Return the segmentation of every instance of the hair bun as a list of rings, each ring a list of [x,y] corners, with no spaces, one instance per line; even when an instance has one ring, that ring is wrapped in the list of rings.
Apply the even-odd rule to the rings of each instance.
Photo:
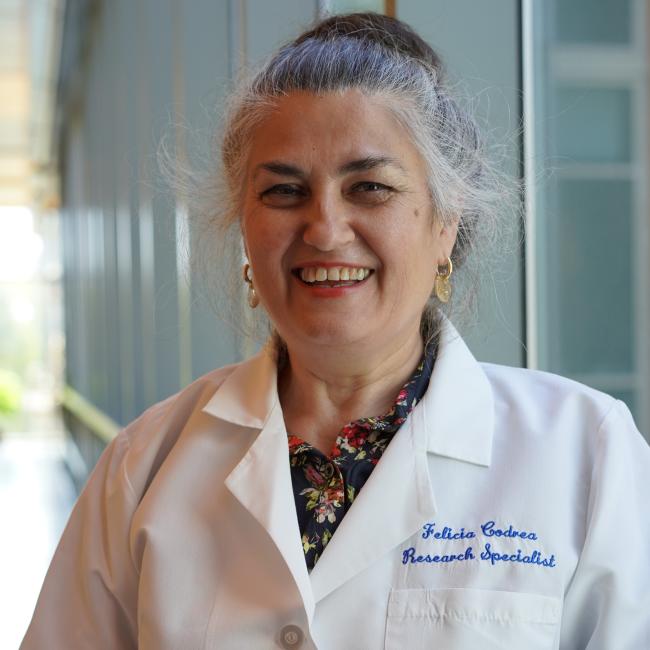
[[[340,37],[354,38],[364,41],[376,43],[388,50],[401,55],[405,55],[435,70],[440,80],[443,70],[442,61],[432,48],[406,24],[394,18],[374,12],[363,12],[340,15],[334,15],[321,21],[312,29],[302,34],[293,44],[298,45],[309,39],[322,40],[334,40]]]

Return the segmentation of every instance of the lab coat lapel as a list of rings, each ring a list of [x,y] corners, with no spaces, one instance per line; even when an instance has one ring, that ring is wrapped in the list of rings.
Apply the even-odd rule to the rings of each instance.
[[[314,599],[304,556],[296,513],[289,465],[287,435],[282,412],[277,395],[276,381],[277,373],[275,361],[267,348],[251,359],[239,365],[217,391],[203,410],[218,417],[240,425],[261,429],[259,434],[225,481],[227,488],[266,531],[280,552],[292,575],[302,598],[308,619],[311,624],[314,612]]]
[[[428,453],[487,467],[490,462],[494,421],[494,404],[490,384],[481,367],[449,321],[444,320],[437,357],[427,391],[395,436],[326,547],[310,575],[316,602],[392,550],[415,533],[428,521],[433,520],[436,510],[435,499],[430,481]]]
[[[419,421],[419,410],[417,406],[407,421],[397,432],[320,557],[310,575],[316,603],[386,554],[412,535],[434,516],[436,509],[427,467],[426,439],[425,430]]]
[[[445,319],[437,356],[427,392],[420,404],[423,425],[427,430],[427,448],[431,453],[478,465],[490,466],[494,424],[494,400],[491,385],[485,373],[451,323]]]

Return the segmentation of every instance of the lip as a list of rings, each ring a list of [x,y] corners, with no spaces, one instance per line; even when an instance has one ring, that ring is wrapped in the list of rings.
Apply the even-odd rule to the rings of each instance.
[[[301,279],[298,272],[302,268],[309,268],[309,266],[324,266],[319,263],[301,267],[296,267],[291,274],[295,282],[303,289],[308,292],[310,296],[321,298],[332,298],[343,297],[357,290],[361,289],[374,274],[372,269],[370,275],[363,280],[354,282],[350,284],[342,286],[329,286],[308,284]],[[347,268],[369,268],[361,266],[350,266]],[[344,266],[341,264],[331,264],[328,266]]]
[[[295,282],[303,289],[308,292],[310,296],[321,298],[333,298],[342,297],[348,295],[352,292],[359,290],[364,287],[368,279],[367,278],[359,282],[345,286],[337,286],[333,287],[325,286],[317,286],[309,285],[294,276]]]

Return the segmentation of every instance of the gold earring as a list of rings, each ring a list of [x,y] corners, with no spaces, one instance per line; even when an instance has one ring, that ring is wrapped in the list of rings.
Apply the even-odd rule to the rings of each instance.
[[[259,299],[256,293],[253,283],[252,277],[249,272],[250,272],[250,266],[247,262],[243,267],[243,276],[244,280],[248,285],[248,295],[247,297],[249,306],[253,309],[257,307],[259,303]]]
[[[450,282],[450,277],[453,270],[453,265],[451,260],[449,257],[442,273],[439,266],[435,280],[435,293],[438,299],[443,303],[447,303],[450,299],[452,290]]]

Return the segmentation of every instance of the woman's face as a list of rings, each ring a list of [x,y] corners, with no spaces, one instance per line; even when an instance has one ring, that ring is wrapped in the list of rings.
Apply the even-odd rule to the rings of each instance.
[[[452,249],[456,234],[455,226],[444,227],[436,221],[427,188],[424,162],[403,129],[381,101],[352,90],[341,94],[316,95],[296,92],[279,100],[277,106],[254,131],[247,168],[242,227],[256,290],[280,335],[291,349],[293,345],[343,346],[352,344],[391,345],[418,330],[422,310],[432,290],[437,266],[445,262]]]

